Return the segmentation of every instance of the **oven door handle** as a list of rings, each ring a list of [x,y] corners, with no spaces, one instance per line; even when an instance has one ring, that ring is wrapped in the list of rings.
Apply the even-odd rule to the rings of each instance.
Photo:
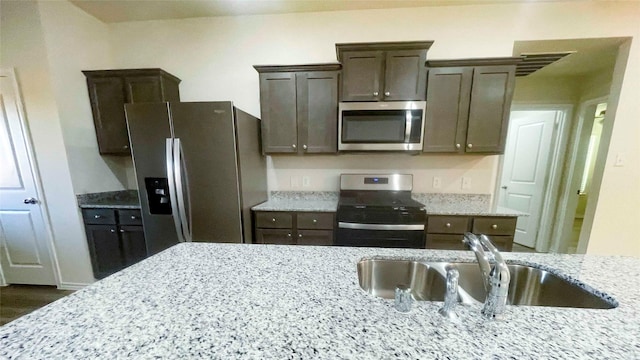
[[[366,224],[356,223],[338,222],[338,228],[361,230],[387,230],[398,231],[415,230],[419,230],[423,231],[425,227],[424,224]]]

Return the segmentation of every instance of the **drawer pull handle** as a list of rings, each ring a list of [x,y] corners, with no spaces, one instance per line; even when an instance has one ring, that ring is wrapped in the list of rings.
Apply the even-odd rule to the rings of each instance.
[[[451,226],[451,224],[450,223],[446,223],[445,226],[445,227],[450,228]]]
[[[317,220],[315,219],[313,219],[312,222],[313,224],[317,224]]]
[[[492,227],[491,228],[495,230],[496,229],[499,227],[495,224],[494,224],[490,226]]]
[[[94,218],[97,219],[101,218],[103,216],[99,215],[94,215]]]

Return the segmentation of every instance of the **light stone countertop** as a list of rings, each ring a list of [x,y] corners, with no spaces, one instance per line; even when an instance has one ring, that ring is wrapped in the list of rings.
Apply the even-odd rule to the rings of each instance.
[[[77,201],[80,208],[108,208],[131,209],[140,209],[140,204],[137,190],[123,190],[119,191],[114,191],[95,193],[82,194],[76,195]]]
[[[528,216],[528,214],[512,209],[490,205],[491,196],[487,194],[445,194],[413,193],[413,199],[425,205],[425,209],[428,215],[506,216]],[[275,191],[270,193],[270,200],[251,208],[255,211],[284,211],[333,212],[337,211],[339,192],[283,192]]]
[[[539,263],[561,271],[614,297],[620,305],[611,310],[508,306],[503,320],[489,321],[480,318],[480,305],[458,306],[459,322],[452,323],[438,314],[441,302],[417,302],[409,314],[395,312],[392,301],[373,297],[358,286],[356,264],[362,258],[378,256],[467,261],[474,260],[472,252],[398,249],[191,243],[182,243],[10,323],[0,328],[0,358],[43,359],[199,358],[216,359],[537,359],[639,359],[640,345],[640,258],[504,253],[505,259]]]

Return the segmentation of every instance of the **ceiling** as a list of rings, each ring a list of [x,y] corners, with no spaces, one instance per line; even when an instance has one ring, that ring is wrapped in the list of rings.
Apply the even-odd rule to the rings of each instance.
[[[619,47],[625,40],[625,38],[591,38],[587,39],[540,40],[532,41],[518,41],[514,42],[513,56],[518,56],[522,54],[552,53],[561,52],[575,52],[533,73],[529,76],[581,76],[605,69],[612,69],[615,64]]]
[[[153,20],[180,19],[203,17],[310,12],[421,7],[432,6],[459,6],[485,4],[545,2],[578,1],[583,0],[69,0],[77,7],[106,23]],[[607,68],[612,68],[615,63],[618,46],[625,40],[620,38],[604,38],[600,39],[579,39],[532,41],[515,41],[513,55],[518,56],[524,53],[575,52],[527,76],[580,76]]]
[[[165,1],[157,0],[70,0],[74,5],[106,23],[151,20],[180,19],[202,17],[267,14],[352,10],[375,9],[402,8],[434,6],[469,5],[486,4],[542,2],[576,1],[578,0],[180,0]]]

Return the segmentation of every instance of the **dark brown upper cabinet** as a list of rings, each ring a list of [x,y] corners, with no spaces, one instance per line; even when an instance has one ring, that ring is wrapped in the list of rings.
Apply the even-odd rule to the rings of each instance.
[[[515,73],[516,65],[522,58],[503,58],[448,60],[428,61],[427,102],[423,151],[442,153],[476,153],[499,154],[504,153],[510,109],[515,83]]]
[[[426,69],[424,65],[427,51],[433,43],[432,41],[416,42],[359,43],[336,44],[337,56],[343,67],[341,86],[341,101],[394,101],[425,100],[425,92]]]
[[[130,155],[129,140],[124,109],[124,103],[179,101],[179,87],[180,79],[160,69],[124,69],[120,70],[107,70],[83,71],[87,79],[87,83],[100,155]]]
[[[259,72],[262,137],[262,148],[264,154],[276,154],[337,153],[337,125],[338,87],[340,64],[316,64],[310,65],[276,66],[253,66]]]

